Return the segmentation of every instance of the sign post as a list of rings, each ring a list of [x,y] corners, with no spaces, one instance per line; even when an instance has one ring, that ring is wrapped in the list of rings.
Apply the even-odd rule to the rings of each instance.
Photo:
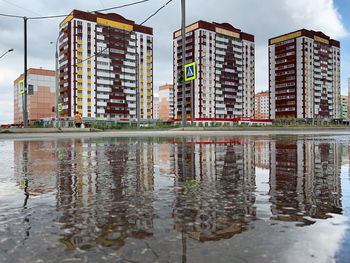
[[[185,82],[190,81],[191,81],[191,85],[190,87],[191,91],[190,93],[191,99],[190,97],[191,120],[191,126],[193,126],[193,87],[192,80],[196,79],[196,66],[195,62],[191,63],[190,63],[186,65],[185,66]],[[187,120],[187,115],[186,118]]]

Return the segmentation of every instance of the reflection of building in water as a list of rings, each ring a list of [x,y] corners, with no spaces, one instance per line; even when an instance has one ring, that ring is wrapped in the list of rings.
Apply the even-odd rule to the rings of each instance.
[[[329,213],[341,213],[341,207],[340,168],[340,149],[339,144],[308,140],[298,140],[288,137],[271,142],[270,192],[272,207],[272,219],[286,221],[296,221],[304,225],[311,224],[315,222],[305,218],[307,216],[314,218],[325,218],[330,217]]]
[[[189,237],[202,241],[217,240],[224,238],[228,238],[247,229],[249,222],[255,218],[255,197],[253,193],[255,184],[254,161],[254,145],[252,141],[247,138],[239,139],[234,139],[230,141],[224,140],[217,138],[216,142],[208,142],[201,140],[187,141],[183,149],[184,143],[179,142],[175,147],[175,153],[174,157],[176,178],[176,203],[174,207],[173,215],[175,223],[175,229],[187,233]]]
[[[61,241],[70,249],[78,248],[85,249],[99,245],[108,246],[123,246],[125,238],[130,237],[145,238],[153,235],[153,209],[152,205],[153,199],[152,195],[153,183],[152,143],[140,140],[102,139],[92,139],[80,140],[75,140],[59,142],[58,148],[63,158],[59,160],[58,183],[58,204],[63,214],[60,221],[68,231],[62,234]]]
[[[28,182],[27,192],[32,195],[47,193],[55,190],[56,183],[55,172],[56,167],[55,158],[55,142],[51,141],[14,141],[14,162],[15,166],[14,169],[15,175],[18,179],[20,185],[24,179]]]
[[[172,141],[168,140],[167,142],[163,143],[159,143],[155,148],[157,152],[155,152],[154,156],[157,156],[154,162],[159,165],[159,170],[161,175],[167,175],[174,174],[174,168],[172,167],[173,163],[171,160],[172,159],[174,154],[173,152],[174,148],[174,144]]]
[[[349,165],[349,156],[350,150],[349,152],[350,145],[347,143],[342,143],[340,144],[341,152],[341,165]]]
[[[256,167],[268,169],[270,165],[270,159],[269,161],[270,155],[270,139],[269,137],[263,138],[259,137],[259,139],[255,140],[255,163]]]

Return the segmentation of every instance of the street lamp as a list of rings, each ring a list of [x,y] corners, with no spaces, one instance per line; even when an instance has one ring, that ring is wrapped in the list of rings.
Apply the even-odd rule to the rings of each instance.
[[[14,49],[12,48],[8,50],[4,53],[4,54],[0,56],[0,59],[6,55],[8,53],[14,51]]]
[[[58,36],[56,40],[56,42],[53,42],[51,40],[50,44],[54,44],[55,43],[55,116],[56,123],[59,123],[57,122],[58,116],[58,108],[59,90],[58,79],[59,75],[58,70],[58,51],[57,49],[58,45],[58,41],[63,30],[64,29],[61,29],[58,34]]]

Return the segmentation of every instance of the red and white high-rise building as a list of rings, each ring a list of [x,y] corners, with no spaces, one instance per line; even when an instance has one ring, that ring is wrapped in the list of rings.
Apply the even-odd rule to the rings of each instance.
[[[269,82],[270,104],[270,119],[290,118],[313,119],[323,118],[334,119],[340,119],[341,110],[340,105],[340,42],[332,39],[321,32],[317,32],[303,29],[298,31],[273,38],[269,40]]]
[[[60,23],[59,50],[59,64],[60,76],[59,83],[60,95],[59,99],[62,106],[61,116],[74,116],[75,111],[79,111],[83,116],[108,120],[128,120],[137,118],[137,97],[139,91],[140,97],[141,119],[151,119],[153,104],[153,28],[137,25],[134,21],[128,20],[117,14],[87,13],[76,9]]]
[[[196,62],[197,79],[186,82],[186,114],[187,120],[190,120],[191,106],[193,111],[193,119],[196,124],[200,124],[207,125],[213,122],[226,123],[236,121],[241,117],[245,117],[254,118],[255,65],[255,51],[254,36],[243,32],[227,23],[210,23],[203,21],[199,21],[186,27],[186,59],[184,64]],[[182,120],[182,84],[178,82],[178,76],[183,67],[181,29],[173,33],[173,62],[174,90],[174,120]],[[191,105],[191,88],[192,86],[193,102]]]

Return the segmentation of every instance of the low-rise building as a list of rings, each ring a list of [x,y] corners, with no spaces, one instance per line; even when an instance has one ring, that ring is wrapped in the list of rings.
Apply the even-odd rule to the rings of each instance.
[[[43,118],[55,117],[54,107],[55,105],[55,71],[51,70],[39,69],[31,68],[27,70],[27,86],[31,86],[33,89],[32,95],[27,94],[27,103],[28,121],[33,122],[38,119]],[[14,123],[17,124],[23,122],[23,94],[20,89],[23,87],[24,74],[21,74],[14,82]]]

